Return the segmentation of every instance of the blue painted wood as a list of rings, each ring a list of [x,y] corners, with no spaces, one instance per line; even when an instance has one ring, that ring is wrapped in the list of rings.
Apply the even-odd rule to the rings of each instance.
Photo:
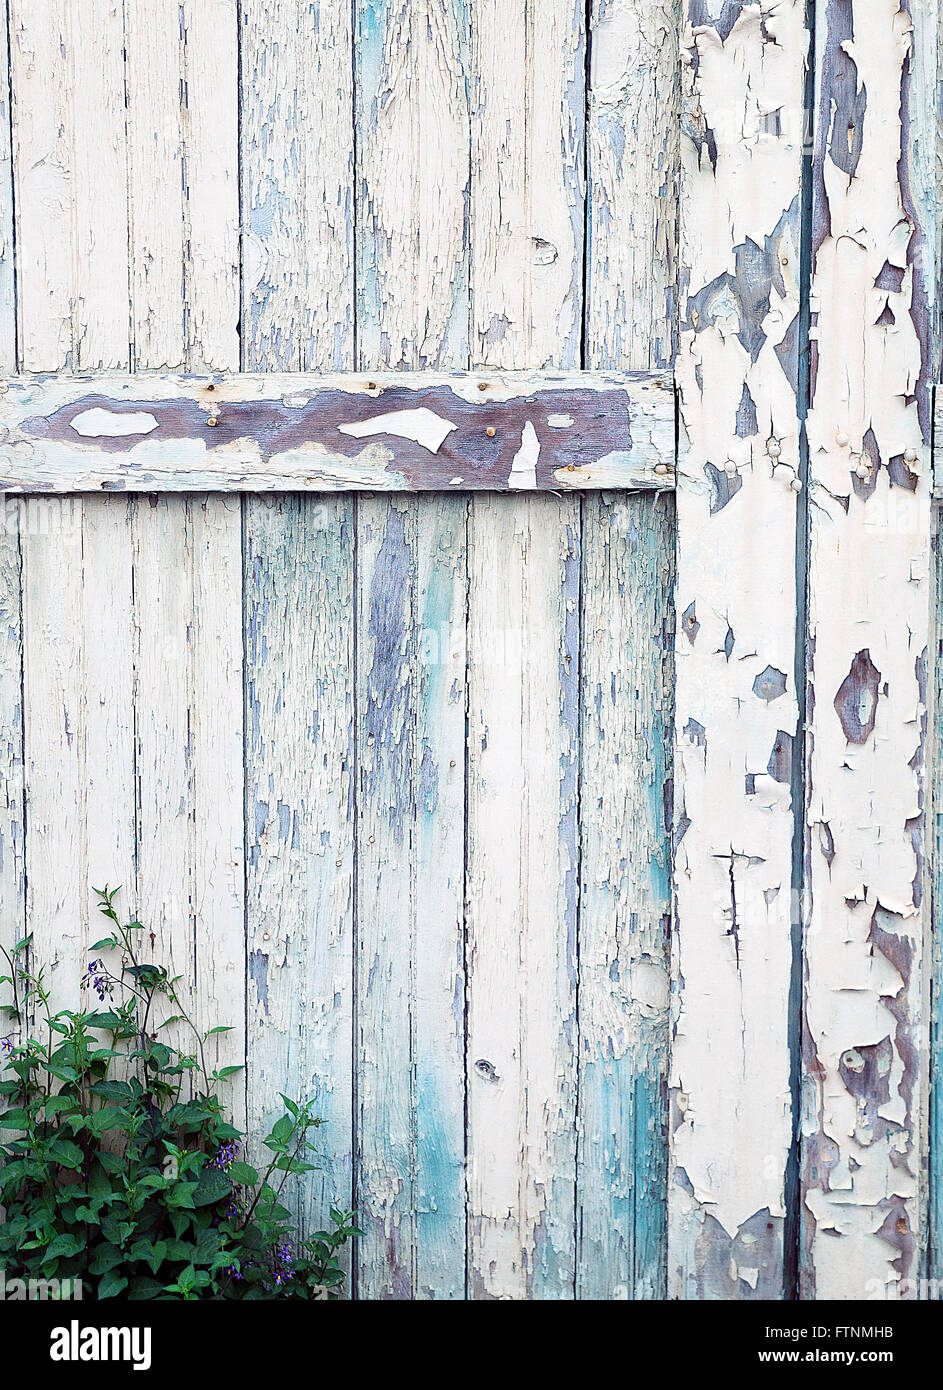
[[[584,502],[584,535],[580,825],[582,849],[580,932],[580,1142],[578,1172],[579,1228],[578,1298],[664,1298],[666,1209],[667,946],[670,915],[670,868],[665,793],[669,778],[673,500],[613,495]],[[609,619],[604,628],[592,616],[607,598]]]
[[[357,588],[358,834],[356,995],[357,1185],[364,1236],[358,1248],[358,1294],[364,1298],[456,1299],[465,1293],[464,1126],[464,898],[466,502],[460,497],[398,498],[362,498],[357,505]],[[359,0],[355,6],[358,176],[356,190],[357,364],[360,369],[462,369],[468,366],[468,257],[465,196],[468,142],[466,16],[462,4],[404,6],[392,0]],[[427,125],[434,110],[438,128],[433,139]]]
[[[351,1194],[351,972],[354,838],[353,581],[354,544],[347,501],[334,497],[319,504],[292,496],[253,503],[245,518],[246,785],[247,885],[248,1114],[258,1137],[269,1131],[280,1091],[301,1100],[311,1099],[324,1124],[316,1136],[318,1169],[293,1186],[292,1201],[307,1231],[323,1227],[331,1204],[348,1205]]]
[[[349,1206],[353,1198],[353,1081],[351,1057],[355,831],[354,622],[355,510],[352,498],[284,495],[274,499],[243,499],[243,607],[246,662],[245,786],[247,959],[247,1089],[249,1122],[257,1138],[266,1133],[279,1092],[313,1101],[324,1124],[316,1135],[319,1169],[286,1189],[307,1233],[325,1225],[330,1204]],[[304,0],[243,0],[242,16],[242,200],[246,215],[242,263],[244,369],[258,371],[342,371],[353,367],[353,166],[350,16],[334,7],[312,6]]]
[[[669,834],[671,763],[674,540],[674,501],[631,493],[585,497],[583,507],[581,690],[580,1107],[577,1298],[663,1298],[666,1289],[667,1193],[668,935],[671,905]],[[677,128],[677,59],[673,44],[664,42],[665,12],[661,6],[626,7],[617,0],[594,0],[591,11],[587,152],[586,367],[653,369],[672,363],[675,340]],[[660,248],[656,258],[638,258],[641,242]]]

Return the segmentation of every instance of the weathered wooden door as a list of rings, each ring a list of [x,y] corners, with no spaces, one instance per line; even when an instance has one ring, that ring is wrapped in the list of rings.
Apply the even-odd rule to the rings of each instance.
[[[0,143],[0,359],[6,371],[54,375],[7,392],[0,572],[2,778],[0,932],[32,938],[63,996],[76,985],[93,932],[90,886],[115,881],[190,985],[197,1017],[236,1025],[220,1052],[246,1068],[233,1105],[256,1135],[282,1092],[318,1095],[326,1166],[292,1197],[309,1226],[332,1199],[357,1206],[361,1226],[351,1285],[359,1298],[900,1297],[937,1269],[929,1215],[940,1202],[927,1118],[930,960],[926,856],[929,647],[929,388],[935,362],[935,0],[912,15],[891,0],[822,0],[810,34],[806,4],[644,0],[190,0],[9,0]],[[473,490],[461,472],[423,492],[297,470],[260,496],[228,427],[237,373],[342,373],[372,400],[395,372],[454,374],[472,368],[494,376],[616,371],[679,400],[677,473],[650,441],[629,486],[580,489],[536,471],[512,494]],[[102,423],[66,427],[110,454],[105,470],[65,473],[54,424],[22,432],[24,389],[44,420],[66,399],[107,415],[116,396],[75,374],[157,372],[161,387],[118,386],[143,419],[177,372],[213,428],[195,452],[221,470],[213,487],[181,444],[116,456]],[[286,382],[279,410],[310,404]]]

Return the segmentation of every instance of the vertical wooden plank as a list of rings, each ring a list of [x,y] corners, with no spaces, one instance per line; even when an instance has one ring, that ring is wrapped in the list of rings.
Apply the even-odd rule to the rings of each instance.
[[[210,1046],[211,1064],[244,1063],[245,972],[242,763],[241,522],[239,507],[220,497],[135,500],[132,525],[135,577],[137,746],[141,912],[176,965],[188,974],[195,1021],[202,1030],[223,1022],[234,1029]],[[129,185],[131,197],[132,321],[135,366],[146,368],[182,366],[194,371],[239,367],[237,115],[238,101],[236,8],[232,0],[158,8],[131,0],[127,8]],[[237,1124],[244,1115],[245,1083],[240,1079],[231,1090]]]
[[[22,629],[20,523],[24,504],[0,493],[0,942],[7,949],[24,935],[26,923],[25,842],[25,797],[23,755],[22,686]],[[11,373],[16,370],[16,294],[11,116],[8,15],[0,16],[0,371]],[[4,1015],[4,1036],[9,1032]]]
[[[246,514],[246,764],[248,1007],[248,1111],[252,1134],[264,1136],[281,1092],[313,1099],[325,1126],[317,1136],[319,1169],[289,1195],[306,1228],[319,1229],[331,1202],[349,1202],[351,1193],[351,1103],[353,795],[353,546],[350,503],[288,497],[254,502]]]
[[[10,16],[5,12],[0,23],[0,365],[5,373],[15,372],[17,365],[15,234],[14,227],[14,193],[13,180],[10,45]]]
[[[806,1298],[913,1296],[919,1267],[925,1094],[925,781],[929,601],[930,405],[935,230],[932,186],[933,88],[919,79],[922,44],[932,43],[933,9],[882,0],[830,0],[816,9],[816,112],[811,293],[813,361],[809,435],[809,695],[804,1033],[807,1094],[803,1117],[801,1290]]]
[[[782,1298],[786,1172],[792,1133],[789,1006],[792,954],[793,743],[797,730],[795,549],[798,475],[797,359],[803,82],[806,38],[801,0],[785,0],[773,11],[729,6],[713,21],[692,4],[682,28],[683,96],[680,256],[683,297],[677,374],[682,435],[677,494],[674,945],[672,967],[677,1001],[672,1037],[669,1214],[669,1288],[676,1298]]]
[[[19,532],[22,509],[3,497],[2,530],[0,534],[0,754],[3,770],[0,776],[0,943],[7,950],[26,933],[25,843],[25,805],[22,709],[22,643],[21,562]],[[7,1016],[2,1015],[3,1036],[10,1034]],[[10,1002],[6,991],[2,1001],[4,1005]]]
[[[578,1299],[664,1297],[666,1265],[666,1085],[668,1025],[667,933],[671,896],[666,789],[669,774],[674,523],[674,498],[596,494],[583,498],[582,580],[579,1002]],[[675,304],[678,90],[674,6],[630,0],[598,0],[591,12],[587,145],[586,367],[643,369],[670,366],[676,327]]]
[[[659,369],[673,364],[677,323],[677,226],[678,122],[677,28],[680,21],[678,0],[593,0],[590,12],[590,86],[587,96],[587,241],[585,318],[588,368]]]
[[[925,1274],[930,1283],[920,1297],[930,1297],[932,1289],[943,1287],[943,1086],[940,1081],[943,1064],[943,941],[939,927],[943,892],[943,763],[940,757],[943,734],[940,715],[943,708],[943,630],[940,616],[943,611],[943,547],[941,543],[940,507],[938,501],[931,508],[931,523],[934,587],[931,616],[934,623],[930,712],[932,774],[932,895],[930,1008],[927,1012],[930,1027],[927,1147],[928,1154]],[[940,455],[940,434],[938,425],[934,430],[933,473],[938,471]],[[940,390],[935,391],[935,415],[940,409]]]
[[[572,1298],[575,1273],[575,1219],[577,785],[580,523],[579,502],[551,497],[474,497],[470,508],[467,895],[468,1250],[470,1295],[475,1298]],[[477,0],[473,12],[472,248],[473,362],[500,367],[577,365],[582,322],[584,74],[584,6],[560,0],[539,7]]]
[[[919,1296],[927,1298],[943,1287],[943,933],[940,928],[943,899],[943,759],[939,756],[943,741],[943,549],[941,545],[941,509],[938,501],[931,506],[931,545],[935,590],[931,597],[931,649],[933,653],[930,690],[930,809],[932,833],[929,858],[932,864],[930,944],[932,949],[931,968],[924,972],[928,979],[930,1006],[926,1012],[930,1027],[927,1145],[929,1159],[927,1179],[927,1239],[923,1271],[930,1282]],[[935,129],[920,126],[918,148],[925,152],[917,167],[926,170],[920,182],[924,214],[939,201],[943,187],[943,105],[936,98],[943,76],[943,8],[933,3],[926,18],[921,12],[915,18],[915,40],[911,58],[914,68],[912,101],[926,101],[936,114]],[[927,281],[932,290],[931,377],[938,384],[943,376],[943,299],[935,275]],[[939,426],[935,424],[931,437],[931,486],[941,475],[943,448]],[[940,267],[943,248],[943,217],[932,217],[933,237],[923,243],[932,247],[932,266]],[[938,385],[933,393],[934,418],[937,422],[943,398]]]
[[[358,662],[357,1105],[359,1218],[366,1233],[358,1249],[360,1297],[457,1298],[465,1289],[463,971],[466,504],[461,498],[362,498],[358,503]],[[358,361],[361,368],[465,367],[468,362],[468,273],[466,223],[469,123],[466,84],[466,6],[367,0],[357,6],[357,208]]]
[[[322,1228],[330,1203],[350,1206],[352,1191],[352,990],[354,819],[354,499],[289,497],[244,500],[245,553],[243,574],[246,663],[246,784],[248,1019],[247,1087],[250,1128],[264,1135],[279,1092],[315,1099],[324,1127],[317,1136],[320,1167],[289,1193],[291,1202],[307,1230]],[[353,154],[351,20],[349,3],[308,4],[306,0],[252,0],[242,7],[242,145],[244,366],[251,370],[343,370],[353,366]]]
[[[352,367],[353,312],[352,271],[353,133],[350,5],[334,0],[314,5],[307,0],[247,0],[242,6],[242,183],[245,224],[243,243],[243,297],[247,371],[348,370]]]
[[[29,911],[37,961],[52,966],[57,999],[74,1002],[83,967],[92,885],[122,883],[133,900],[133,751],[131,735],[130,552],[124,499],[31,499],[23,508],[24,680]],[[13,97],[17,191],[17,240],[22,252],[19,305],[23,364],[32,371],[127,365],[127,229],[124,133],[123,19],[120,5],[101,0],[80,7],[71,0],[44,7],[11,6]],[[93,65],[83,59],[89,46],[100,56]]]
[[[578,1298],[656,1298],[665,1296],[666,1229],[668,981],[668,925],[670,918],[670,867],[666,818],[669,771],[674,507],[669,499],[604,494],[583,502],[583,605],[580,839],[582,850],[579,970],[580,1036],[578,1208]]]

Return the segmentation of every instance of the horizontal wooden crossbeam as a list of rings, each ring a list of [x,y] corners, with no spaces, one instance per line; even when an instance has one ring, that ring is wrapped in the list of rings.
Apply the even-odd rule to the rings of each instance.
[[[668,489],[674,487],[675,417],[672,378],[664,373],[496,373],[444,375],[420,372],[377,375],[230,375],[213,378],[165,374],[15,377],[0,384],[0,490],[21,493],[124,491],[338,491]]]

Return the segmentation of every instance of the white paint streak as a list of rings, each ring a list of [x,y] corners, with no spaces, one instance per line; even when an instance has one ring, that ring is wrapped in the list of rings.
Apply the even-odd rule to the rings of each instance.
[[[539,441],[532,423],[528,420],[523,426],[520,446],[513,459],[508,481],[509,489],[536,489],[536,470],[540,449]]]
[[[337,427],[340,432],[358,438],[362,438],[377,434],[389,434],[415,442],[435,455],[449,434],[458,427],[423,406],[423,408],[404,410],[373,417],[365,421],[341,424]]]
[[[122,437],[148,433],[157,427],[157,419],[149,412],[137,412],[121,414],[97,408],[80,412],[70,422],[71,428],[79,435],[86,438],[103,437]]]

